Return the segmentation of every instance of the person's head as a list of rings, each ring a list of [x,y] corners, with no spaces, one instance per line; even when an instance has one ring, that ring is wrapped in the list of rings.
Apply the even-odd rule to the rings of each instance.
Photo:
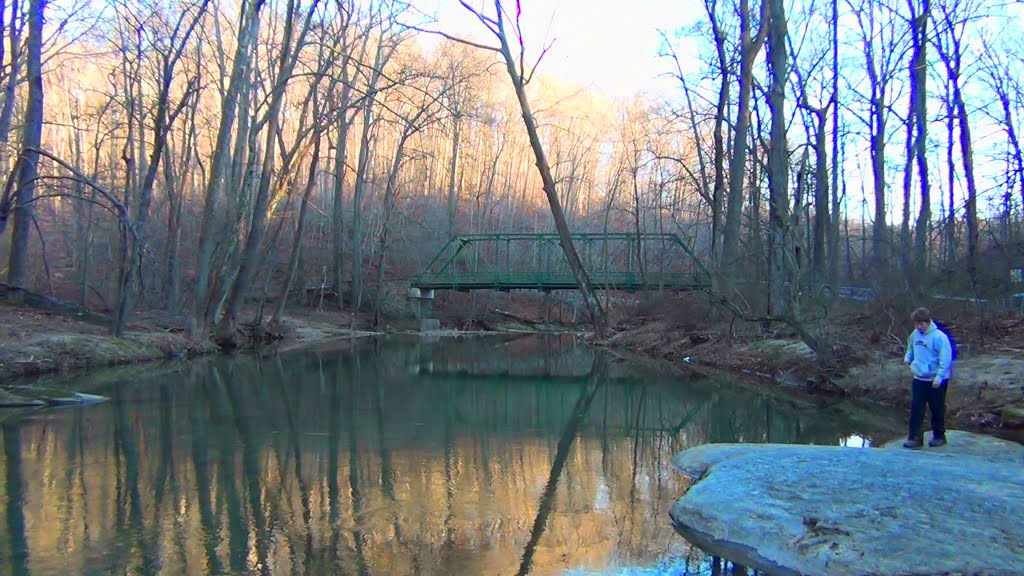
[[[932,321],[932,316],[929,310],[923,307],[919,307],[912,312],[911,317],[916,329],[923,333],[928,329]]]

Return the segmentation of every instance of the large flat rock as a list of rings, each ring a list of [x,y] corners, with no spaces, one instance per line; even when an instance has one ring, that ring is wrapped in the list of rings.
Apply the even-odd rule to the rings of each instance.
[[[672,460],[676,468],[696,481],[670,512],[676,531],[707,551],[769,574],[879,575],[952,574],[1024,575],[1024,446],[966,433],[950,433],[950,449],[908,450],[780,445],[705,445],[685,451]]]

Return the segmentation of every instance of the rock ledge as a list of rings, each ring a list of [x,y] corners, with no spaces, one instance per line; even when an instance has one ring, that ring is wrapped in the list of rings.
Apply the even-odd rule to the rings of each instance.
[[[876,574],[1024,574],[1024,537],[1019,527],[1024,515],[1024,446],[985,436],[951,430],[948,446],[920,451],[816,446],[710,444],[685,451],[674,457],[672,465],[695,481],[687,493],[675,503],[670,513],[675,529],[684,537],[709,552],[769,574],[859,575]]]

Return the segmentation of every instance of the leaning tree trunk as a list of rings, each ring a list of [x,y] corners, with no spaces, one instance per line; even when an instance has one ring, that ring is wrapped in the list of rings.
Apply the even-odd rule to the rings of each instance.
[[[529,105],[524,80],[519,73],[507,39],[500,0],[495,0],[498,14],[497,20],[502,54],[516,93],[525,125],[545,192],[564,253],[578,285],[597,335],[602,336],[607,332],[607,322],[600,302],[596,297],[588,276],[573,243],[565,216],[559,200],[554,179],[542,145],[536,123]]]

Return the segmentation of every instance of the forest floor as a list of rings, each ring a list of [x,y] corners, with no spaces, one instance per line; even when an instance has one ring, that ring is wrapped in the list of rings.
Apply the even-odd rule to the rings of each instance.
[[[780,331],[768,333],[751,324],[693,320],[709,316],[684,297],[655,300],[628,312],[620,308],[613,319],[613,334],[603,345],[663,361],[669,366],[698,366],[738,373],[766,385],[804,394],[842,395],[908,411],[910,370],[902,363],[903,343],[912,327],[887,310],[851,309],[833,313],[828,320],[837,343],[834,349],[840,365],[827,387],[822,385],[813,352],[791,334]],[[111,338],[108,328],[63,314],[0,302],[0,385],[47,373],[214,353],[218,348],[210,342],[197,342],[188,337],[184,319],[146,310],[133,315],[123,339]],[[1024,321],[1019,314],[983,314],[960,311],[937,315],[957,338],[959,354],[947,401],[948,427],[1003,433],[1024,440]],[[466,295],[454,295],[449,302],[439,302],[438,311],[444,327],[453,331],[549,330],[572,317],[567,313],[553,315],[550,305],[535,298],[503,296],[484,301],[473,301],[472,311]],[[286,315],[277,350],[307,346],[320,342],[411,329],[410,323],[392,319],[376,332],[369,329],[370,317],[332,309],[318,310],[296,306]],[[253,319],[256,310],[245,310],[242,319]],[[0,404],[4,404],[5,394],[0,388]]]

